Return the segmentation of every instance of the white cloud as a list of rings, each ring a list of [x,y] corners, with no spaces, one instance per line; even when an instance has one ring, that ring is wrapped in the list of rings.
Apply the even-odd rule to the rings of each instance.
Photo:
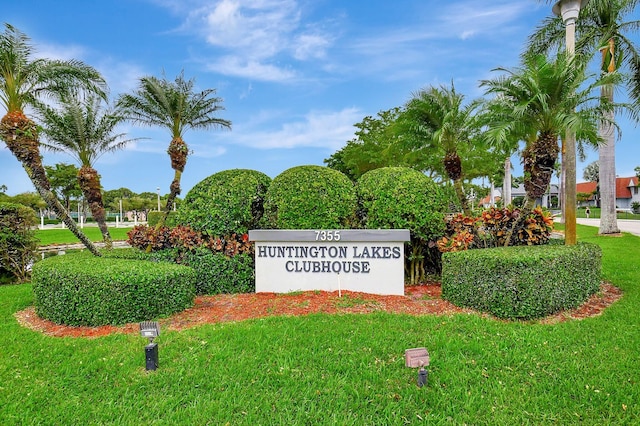
[[[253,126],[250,128],[238,126],[232,133],[223,137],[230,143],[239,144],[261,149],[312,147],[320,147],[335,150],[343,146],[346,142],[354,137],[355,131],[353,124],[361,121],[363,115],[361,111],[356,108],[346,108],[339,111],[312,111],[306,114],[302,120],[285,123],[278,129],[269,131],[253,131]],[[263,128],[269,114],[265,114],[262,118],[255,120],[254,124],[259,123]]]
[[[52,60],[72,60],[70,59],[82,60],[87,53],[86,49],[77,45],[56,45],[48,43],[37,43],[37,49],[34,49],[34,57],[39,58],[44,58]]]
[[[484,1],[472,0],[467,0],[451,4],[437,15],[442,17],[438,25],[441,30],[441,34],[446,37],[456,37],[463,40],[479,34],[501,33],[509,29],[508,24],[531,12],[532,6],[529,2],[499,1],[495,1],[490,4]]]
[[[192,152],[189,157],[211,158],[215,158],[223,155],[228,151],[225,147],[207,144],[197,143],[188,144]]]
[[[182,30],[197,33],[212,47],[217,51],[216,57],[223,56],[223,58],[207,62],[210,69],[223,74],[267,81],[289,81],[298,74],[292,70],[291,60],[304,61],[323,59],[334,38],[328,31],[323,31],[321,26],[302,21],[302,12],[296,0],[219,0],[211,2],[202,2],[200,6],[192,9],[182,26]]]
[[[236,56],[225,56],[216,61],[211,62],[206,65],[208,69],[222,74],[238,76],[261,81],[271,81],[273,82],[290,80],[296,77],[296,73],[292,70],[265,63],[248,58]]]

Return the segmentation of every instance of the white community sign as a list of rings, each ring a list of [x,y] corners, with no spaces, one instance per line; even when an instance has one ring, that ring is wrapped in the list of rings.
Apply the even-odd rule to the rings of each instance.
[[[313,290],[334,291],[345,290],[384,295],[404,295],[404,243],[410,239],[410,230],[249,230],[249,239],[255,242],[256,293],[282,293]]]

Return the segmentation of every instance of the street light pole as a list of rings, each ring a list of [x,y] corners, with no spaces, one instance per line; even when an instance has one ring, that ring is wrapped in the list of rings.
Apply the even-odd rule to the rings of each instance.
[[[160,189],[161,188],[157,187],[157,209],[159,213],[161,211],[160,202]]]
[[[577,205],[576,182],[576,147],[575,134],[571,131],[567,131],[565,135],[565,141],[563,154],[564,182],[564,196],[563,205],[564,213],[563,217],[565,225],[565,245],[575,245],[577,242],[576,227],[576,209]],[[559,0],[552,8],[554,15],[561,16],[565,25],[566,35],[566,48],[567,54],[571,59],[575,54],[575,29],[580,9],[589,1],[587,0]]]

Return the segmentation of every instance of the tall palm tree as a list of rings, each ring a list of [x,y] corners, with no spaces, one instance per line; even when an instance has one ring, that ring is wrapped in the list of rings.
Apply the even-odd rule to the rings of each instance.
[[[105,110],[102,105],[103,100],[95,95],[89,95],[81,99],[76,96],[61,99],[59,109],[44,105],[38,109],[43,128],[43,133],[47,141],[42,144],[46,149],[70,154],[81,166],[77,175],[78,183],[102,234],[106,249],[112,249],[112,240],[106,222],[106,217],[101,190],[100,177],[94,166],[97,159],[105,153],[112,152],[123,148],[134,139],[125,139],[124,133],[115,133],[116,127],[124,121],[124,116],[112,110]]]
[[[25,107],[41,104],[44,97],[81,89],[96,93],[106,98],[105,89],[106,85],[103,79],[95,69],[79,61],[73,60],[66,61],[43,59],[32,59],[33,48],[27,36],[9,24],[5,24],[5,30],[0,35],[0,102],[6,111],[0,122],[0,136],[14,156],[19,160],[38,192],[48,205],[82,243],[95,255],[99,255],[99,251],[78,227],[52,191],[42,161],[39,146],[38,128],[34,122],[24,114]]]
[[[475,116],[481,105],[481,101],[477,100],[464,104],[464,95],[457,92],[452,83],[451,87],[444,86],[427,88],[415,93],[407,103],[400,119],[400,127],[407,129],[418,138],[423,140],[426,148],[438,150],[446,176],[453,182],[456,194],[465,215],[470,216],[471,212],[466,194],[463,187],[463,179],[477,177],[466,175],[465,171],[478,168],[470,162],[479,156],[471,154],[473,150],[478,148],[481,123]]]
[[[141,78],[137,90],[132,94],[125,94],[120,97],[117,104],[129,120],[142,125],[163,127],[170,130],[172,138],[168,150],[174,172],[174,178],[170,186],[170,193],[166,201],[165,214],[159,222],[158,227],[162,225],[176,198],[181,193],[180,182],[189,152],[188,146],[182,138],[187,129],[231,128],[231,122],[214,116],[218,111],[224,109],[221,103],[222,99],[214,96],[216,89],[208,89],[198,92],[194,91],[195,79],[185,80],[182,72],[173,82],[151,76]]]
[[[522,217],[526,217],[535,205],[536,200],[544,195],[548,188],[560,148],[558,144],[559,136],[570,130],[576,135],[576,139],[596,144],[601,140],[598,134],[598,122],[603,111],[611,111],[612,105],[607,102],[598,104],[599,97],[593,95],[594,88],[615,82],[619,76],[610,75],[584,86],[587,79],[586,65],[561,53],[554,62],[541,55],[525,56],[523,66],[512,70],[497,68],[505,74],[491,80],[482,80],[481,85],[487,88],[487,94],[499,95],[493,100],[493,120],[487,131],[490,140],[494,140],[499,145],[507,143],[515,137],[524,142],[525,146],[522,152],[522,160],[524,168],[524,183],[526,194]]]
[[[630,99],[640,103],[640,50],[629,36],[640,29],[640,20],[626,20],[636,12],[639,0],[598,0],[589,2],[582,10],[576,24],[577,41],[576,46],[577,56],[591,58],[598,50],[602,53],[600,61],[600,70],[603,75],[626,70],[631,71],[631,77],[625,83]],[[599,234],[619,233],[615,204],[616,185],[614,132],[610,124],[614,119],[614,111],[608,111],[599,129],[603,140],[598,149],[600,169],[601,212]],[[562,45],[565,34],[561,17],[548,17],[530,38],[528,49],[533,52],[547,52]],[[601,86],[601,96],[612,104],[614,100],[614,85]]]

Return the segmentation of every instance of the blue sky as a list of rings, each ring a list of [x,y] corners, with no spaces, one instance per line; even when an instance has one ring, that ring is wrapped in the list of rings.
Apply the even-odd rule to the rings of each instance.
[[[417,91],[428,86],[455,83],[456,89],[470,99],[483,95],[477,81],[495,76],[490,70],[497,67],[515,67],[527,36],[550,12],[550,6],[531,0],[401,0],[393,2],[386,0],[351,1],[329,0],[26,0],[3,3],[2,22],[9,22],[29,36],[41,57],[82,60],[98,69],[107,79],[112,97],[134,89],[141,75],[176,77],[183,69],[186,78],[195,78],[197,89],[215,88],[225,108],[218,116],[233,122],[232,130],[190,131],[184,137],[193,152],[182,177],[183,197],[192,186],[211,174],[231,168],[255,169],[273,177],[291,167],[306,164],[323,165],[323,161],[353,137],[355,124],[368,115],[402,105]],[[166,130],[128,126],[122,129],[132,138],[149,138],[130,145],[126,150],[104,156],[96,163],[105,190],[127,187],[136,192],[167,192],[173,176],[166,150],[171,138]],[[616,148],[617,175],[632,176],[634,167],[640,166],[640,131],[632,124],[620,119],[623,135]],[[9,195],[34,190],[24,171],[3,144],[0,150],[0,183],[7,186]],[[74,161],[68,156],[44,152],[44,164]],[[591,150],[586,161],[578,163],[577,180],[582,181],[582,167],[597,159],[597,153]],[[522,174],[518,159],[514,159],[517,175]]]

